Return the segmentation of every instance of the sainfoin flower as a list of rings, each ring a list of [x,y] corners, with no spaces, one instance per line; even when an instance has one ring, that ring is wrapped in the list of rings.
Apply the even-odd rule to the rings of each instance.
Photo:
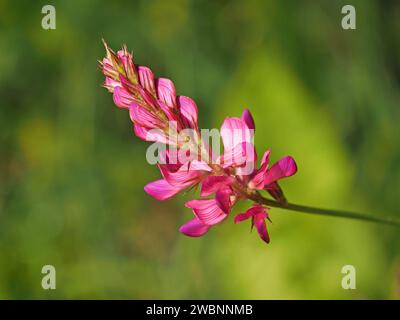
[[[127,109],[133,124],[133,132],[142,140],[160,143],[170,147],[160,152],[158,165],[162,178],[147,184],[144,189],[149,195],[160,201],[167,200],[183,190],[196,186],[200,186],[200,197],[189,201],[184,205],[192,210],[194,217],[179,228],[180,232],[188,236],[197,237],[204,235],[209,229],[227,219],[236,203],[241,200],[251,200],[254,204],[245,212],[235,216],[235,223],[250,219],[262,240],[268,243],[270,239],[267,231],[266,220],[269,220],[268,209],[262,204],[260,192],[267,191],[278,203],[285,205],[286,199],[277,181],[295,174],[298,169],[294,160],[291,156],[284,157],[272,165],[269,164],[270,149],[264,153],[257,170],[257,154],[253,143],[255,128],[255,122],[249,110],[244,110],[241,117],[230,117],[225,119],[219,131],[223,145],[223,154],[218,155],[219,150],[213,150],[202,137],[198,122],[198,110],[195,102],[189,97],[177,96],[173,82],[165,78],[155,78],[152,71],[148,68],[134,63],[132,54],[125,47],[115,53],[105,42],[106,56],[100,63],[105,78],[104,87],[113,94],[114,103],[120,108]]]

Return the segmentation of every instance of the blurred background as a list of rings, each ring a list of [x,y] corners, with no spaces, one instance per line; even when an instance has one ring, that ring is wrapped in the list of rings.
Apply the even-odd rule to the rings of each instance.
[[[199,107],[201,127],[219,128],[225,116],[239,116],[245,106],[253,112],[257,127],[255,142],[259,153],[270,147],[274,161],[287,154],[294,156],[300,166],[297,175],[281,183],[290,202],[400,217],[399,201],[400,179],[400,1],[351,0],[357,12],[357,30],[343,30],[341,8],[350,1],[266,1],[155,0],[129,1],[72,0],[66,1],[10,1],[0,0],[0,299],[62,299],[66,298],[125,299],[400,299],[400,231],[396,228],[343,219],[315,216],[275,209],[271,210],[270,245],[265,245],[247,224],[234,225],[232,217],[201,238],[186,238],[178,232],[179,226],[193,216],[183,203],[197,194],[182,195],[161,204],[144,193],[143,185],[159,177],[158,168],[146,164],[145,153],[148,144],[134,137],[128,114],[114,106],[111,95],[101,86],[103,78],[96,62],[103,57],[102,36],[115,50],[125,43],[134,53],[136,62],[151,67],[156,75],[172,78],[179,94],[192,97]],[[57,272],[57,289],[45,291],[41,286],[41,268],[47,264],[54,265]],[[349,263],[357,269],[357,290],[343,290],[341,268]],[[43,30],[41,8],[48,3],[56,7],[56,30]],[[249,204],[244,203],[232,212],[237,214]]]

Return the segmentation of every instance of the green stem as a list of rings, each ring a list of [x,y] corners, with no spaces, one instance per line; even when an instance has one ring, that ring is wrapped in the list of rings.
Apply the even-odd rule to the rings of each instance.
[[[386,224],[394,226],[400,227],[400,220],[390,217],[381,217],[363,213],[358,213],[347,211],[318,208],[301,205],[289,203],[285,204],[282,204],[276,201],[259,196],[257,202],[272,207],[273,207],[305,213],[311,214],[315,214],[328,216],[339,217],[361,220],[378,223]]]

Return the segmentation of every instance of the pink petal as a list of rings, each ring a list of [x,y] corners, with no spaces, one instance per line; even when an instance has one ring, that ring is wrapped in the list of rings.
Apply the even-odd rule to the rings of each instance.
[[[173,83],[171,80],[164,78],[158,78],[156,82],[157,92],[158,98],[168,106],[172,108],[176,105],[176,91]]]
[[[256,154],[255,150],[254,145],[249,142],[243,142],[238,144],[233,148],[226,151],[223,155],[220,161],[222,162],[223,168],[232,167],[244,166],[248,163],[252,163],[252,169],[254,169],[254,164],[256,160]],[[254,170],[250,170],[252,171],[247,174],[249,174]]]
[[[267,172],[265,176],[264,183],[265,185],[269,185],[271,183],[283,178],[291,176],[295,174],[297,170],[297,166],[294,159],[290,156],[286,156],[274,164]]]
[[[253,206],[248,209],[245,213],[241,213],[235,216],[235,223],[236,223],[249,219],[250,217],[259,216],[267,217],[266,210],[266,208],[258,204],[254,204]]]
[[[268,233],[266,225],[265,219],[261,214],[260,216],[256,215],[253,219],[254,226],[255,226],[261,239],[267,243],[271,242],[270,241],[270,238]]]
[[[221,127],[221,136],[223,141],[225,152],[230,150],[237,145],[246,142],[251,143],[253,136],[253,130],[250,130],[246,124],[242,119],[238,118],[226,118],[223,123]]]
[[[161,128],[162,125],[159,119],[157,119],[155,115],[143,107],[133,102],[130,106],[129,111],[130,117],[133,122],[145,127],[150,128]]]
[[[210,226],[203,224],[198,218],[194,218],[186,223],[180,227],[179,231],[187,236],[194,237],[199,237],[203,235],[209,230]]]
[[[229,185],[234,181],[234,177],[230,176],[209,176],[202,180],[201,195],[202,196],[207,196],[213,193],[214,193],[224,187]]]
[[[249,129],[251,129],[255,130],[255,125],[254,120],[249,110],[247,109],[245,109],[242,114],[242,119],[246,124]]]
[[[174,172],[169,171],[169,165],[159,165],[160,170],[164,178],[167,182],[173,186],[183,189],[197,183],[201,173],[197,171],[188,171],[188,164],[184,164],[179,170]]]
[[[227,217],[227,214],[223,212],[217,203],[215,199],[209,199],[207,200],[192,200],[186,203],[185,206],[191,208],[198,219],[202,222],[207,225],[214,225],[220,222]]]
[[[225,187],[225,188],[218,190],[216,193],[215,199],[219,207],[227,214],[230,212],[231,208],[231,202],[230,198],[233,193],[230,187]]]
[[[181,115],[184,119],[188,126],[189,127],[193,129],[197,128],[198,124],[198,111],[197,107],[195,103],[191,98],[183,96],[179,96],[178,99],[179,108]]]
[[[245,213],[241,213],[236,215],[234,219],[234,223],[236,224],[240,222],[244,221],[252,217],[253,216],[246,211]]]
[[[145,192],[147,193],[156,199],[162,201],[170,198],[176,194],[180,191],[181,191],[181,188],[175,187],[169,184],[166,180],[162,179],[154,181],[148,184],[144,187]]]
[[[153,129],[149,129],[138,124],[134,124],[134,132],[136,136],[145,141],[158,142],[166,144],[170,142],[163,131],[157,128]]]
[[[153,72],[147,67],[143,66],[139,66],[138,68],[138,72],[140,85],[144,88],[150,93],[155,93],[155,89],[154,78]]]
[[[269,161],[270,150],[267,150],[264,154],[261,162],[261,166],[260,168],[252,178],[248,185],[251,188],[260,190],[264,188],[264,181],[267,170],[268,169]]]
[[[109,92],[113,92],[117,86],[121,86],[120,82],[113,79],[109,77],[107,77],[106,76],[104,85],[108,90]]]
[[[213,171],[212,170],[211,167],[204,161],[194,160],[192,161],[191,161],[189,170],[199,170],[209,172]]]
[[[133,98],[131,94],[125,89],[120,86],[116,86],[114,89],[113,98],[114,103],[119,107],[122,108],[129,108],[131,103],[133,102]]]

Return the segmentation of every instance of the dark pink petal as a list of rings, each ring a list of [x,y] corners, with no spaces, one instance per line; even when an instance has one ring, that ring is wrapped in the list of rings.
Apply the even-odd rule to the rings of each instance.
[[[120,108],[129,108],[131,104],[134,100],[132,96],[127,90],[120,86],[116,86],[114,89],[113,98],[114,103]]]
[[[251,129],[255,130],[255,125],[254,120],[249,110],[247,109],[245,109],[242,114],[242,119],[246,124],[249,129]]]
[[[241,213],[235,216],[235,223],[237,223],[248,219],[257,215],[259,216],[263,216],[265,218],[267,217],[266,210],[266,208],[261,205],[257,204],[254,204],[253,206],[248,209],[245,213]]]
[[[234,219],[234,223],[236,224],[240,222],[244,221],[252,217],[253,216],[246,211],[245,213],[241,213],[236,215]]]
[[[251,188],[260,190],[264,188],[264,181],[267,170],[268,169],[269,161],[270,150],[267,150],[264,154],[262,159],[261,162],[261,166],[260,168],[252,178],[248,185]]]
[[[291,176],[295,174],[297,170],[297,166],[294,159],[290,156],[286,156],[274,164],[267,172],[264,179],[264,185],[268,185],[274,182],[283,178]]]
[[[158,98],[168,106],[172,109],[176,104],[176,91],[173,83],[171,80],[164,78],[158,78],[156,82],[156,86]]]
[[[192,200],[186,203],[185,206],[192,209],[197,218],[202,222],[207,225],[214,225],[220,222],[227,217],[227,214],[220,208],[215,199],[209,199],[205,200]]]
[[[202,180],[201,195],[202,196],[207,196],[229,185],[234,181],[234,177],[230,176],[209,176]]]
[[[265,186],[264,189],[268,191],[273,198],[282,204],[287,203],[287,201],[284,195],[283,191],[277,182],[274,182],[270,184]]]
[[[266,208],[261,205],[257,204],[254,204],[252,207],[247,210],[247,214],[248,213],[253,216],[260,215],[258,216],[263,215],[265,217],[267,216],[266,212]]]
[[[137,103],[132,103],[130,106],[129,111],[130,117],[133,122],[145,127],[150,128],[161,128],[162,124],[158,118],[152,113],[143,107],[136,104]]]
[[[178,99],[179,108],[181,115],[184,119],[186,123],[190,128],[194,129],[198,127],[198,111],[197,107],[195,103],[191,98],[183,96],[179,96]]]
[[[271,242],[270,241],[270,238],[268,233],[266,225],[265,218],[263,215],[256,215],[253,219],[253,223],[256,228],[261,239],[267,243]]]
[[[179,231],[187,236],[194,237],[199,237],[205,234],[209,230],[210,226],[203,224],[198,218],[194,218],[186,223],[180,227]]]
[[[235,146],[244,142],[252,143],[253,131],[249,129],[245,122],[239,118],[226,118],[223,123],[221,129],[221,135],[223,142],[225,151],[229,151]]]
[[[148,67],[140,66],[138,68],[139,81],[141,86],[146,89],[149,93],[154,94],[155,94],[155,90],[154,77],[153,73]]]
[[[230,212],[232,206],[230,198],[233,193],[231,188],[230,187],[226,187],[217,191],[216,194],[215,199],[219,207],[227,214]]]
[[[179,192],[182,189],[171,185],[165,180],[164,179],[160,179],[155,181],[148,184],[144,187],[145,192],[147,193],[156,199],[162,201],[170,198]]]

